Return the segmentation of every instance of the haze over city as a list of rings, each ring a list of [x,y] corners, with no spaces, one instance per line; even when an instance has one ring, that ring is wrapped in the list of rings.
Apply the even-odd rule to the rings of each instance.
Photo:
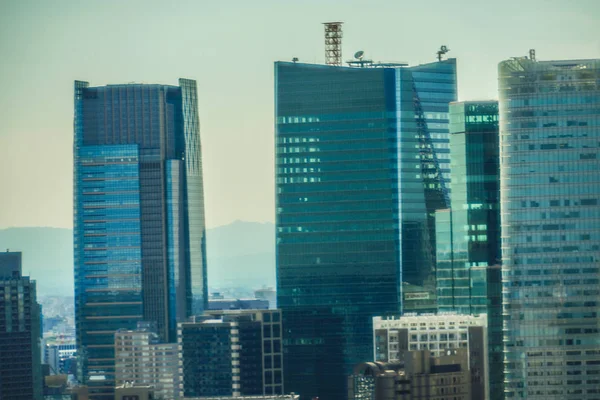
[[[197,80],[208,228],[219,226],[239,219],[262,222],[274,220],[273,147],[273,61],[298,58],[303,62],[324,62],[322,21],[344,20],[344,61],[360,50],[375,61],[403,61],[413,64],[433,61],[440,45],[446,44],[458,61],[458,100],[497,98],[497,65],[500,60],[525,55],[534,47],[540,59],[596,58],[600,50],[600,2],[594,0],[468,1],[429,1],[417,2],[383,1],[180,1],[173,3],[154,1],[1,1],[0,6],[0,111],[0,178],[3,193],[0,210],[0,228],[15,226],[72,227],[72,157],[73,79],[87,80],[93,85],[135,82],[175,84],[180,76]]]

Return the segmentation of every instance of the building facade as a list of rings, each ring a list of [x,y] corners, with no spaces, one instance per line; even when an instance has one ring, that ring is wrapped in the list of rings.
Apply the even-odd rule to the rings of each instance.
[[[58,343],[46,344],[44,347],[43,363],[49,365],[52,373],[55,374],[68,374],[72,372],[69,369],[69,360],[76,354],[76,344],[74,343]]]
[[[248,310],[218,311],[206,311],[203,316],[193,317],[194,321],[179,324],[178,338],[181,361],[180,397],[201,397],[279,395],[284,394],[283,379],[283,355],[281,343],[281,314],[279,310]]]
[[[7,252],[0,253],[0,399],[13,400],[42,400],[42,376],[40,343],[41,339],[41,322],[40,309],[36,297],[36,283],[27,276],[22,276],[22,254],[18,252]]]
[[[501,207],[505,332],[505,393],[507,399],[587,400],[600,398],[600,206],[600,155],[600,60],[537,61],[523,56],[499,63],[501,169]]]
[[[207,302],[206,270],[202,167],[195,81],[180,79],[179,86],[136,84],[90,87],[87,82],[75,81],[74,154],[74,219],[75,305],[80,382],[88,385],[91,398],[112,398],[114,390],[114,333],[120,329],[135,329],[138,321],[144,320],[156,322],[159,336],[166,341],[176,341],[176,324],[190,315],[203,312]]]
[[[500,241],[500,158],[498,101],[468,101],[450,103],[450,139],[451,167],[454,177],[451,183],[451,209],[436,211],[437,291],[437,303],[440,312],[457,312],[463,314],[486,314],[488,318],[488,343],[490,359],[490,394],[493,399],[503,399],[503,356],[502,287]]]
[[[177,398],[179,386],[179,370],[178,343],[162,343],[159,337],[152,328],[145,326],[142,322],[135,331],[121,330],[115,334],[115,363],[116,385],[121,386],[128,384],[139,386],[148,386],[152,388],[156,398],[168,400]]]
[[[471,392],[471,374],[469,370],[468,355],[465,349],[445,350],[443,355],[435,356],[428,350],[401,351],[400,359],[393,362],[370,362],[358,364],[348,380],[348,400],[441,400],[446,399],[459,400],[484,399]]]
[[[242,310],[246,309],[250,310],[263,309],[269,309],[269,301],[265,299],[230,299],[223,298],[219,299],[209,299],[208,306],[208,310]]]
[[[307,397],[342,398],[349,375],[356,364],[370,358],[372,351],[371,319],[374,315],[435,307],[435,210],[448,207],[448,183],[450,179],[448,140],[448,103],[456,99],[456,62],[449,60],[412,67],[373,65],[358,68],[279,62],[275,63],[276,165],[276,226],[277,302],[283,313],[286,354],[286,389]],[[403,286],[411,296],[403,298]]]
[[[405,351],[427,350],[435,357],[441,357],[457,349],[464,349],[467,353],[470,387],[469,392],[473,395],[473,399],[488,399],[490,395],[490,387],[488,378],[490,361],[487,328],[488,317],[484,314],[475,316],[450,313],[442,313],[438,315],[406,315],[399,317],[373,317],[374,360],[378,362],[393,362],[401,360]]]

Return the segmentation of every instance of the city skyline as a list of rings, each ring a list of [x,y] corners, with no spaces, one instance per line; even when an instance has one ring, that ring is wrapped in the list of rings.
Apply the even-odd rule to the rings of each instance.
[[[150,387],[169,381],[167,400],[195,396],[298,394],[300,399],[344,400],[349,397],[381,399],[384,368],[389,399],[427,398],[484,399],[595,400],[600,394],[600,24],[599,0],[507,0],[491,4],[473,0],[430,0],[421,4],[376,0],[279,2],[275,0],[216,2],[185,0],[168,6],[156,0],[45,3],[0,1],[0,78],[0,183],[3,189],[0,218],[0,311],[2,398],[37,397],[83,385],[93,400],[113,399],[120,371],[134,374],[122,386],[145,384],[137,372],[148,367],[150,354],[139,348],[140,331],[152,331],[143,344],[160,359]],[[73,270],[72,309],[61,299],[41,299],[38,278],[48,287],[51,280],[23,272],[22,244],[43,271],[53,275],[49,238],[26,233],[41,229],[72,232],[72,253],[53,247],[70,261],[58,268]],[[209,278],[207,254],[207,231],[229,226]],[[259,282],[279,307],[272,310],[245,296],[261,297],[247,282]],[[59,342],[75,343],[61,365]],[[46,380],[62,368],[72,376]],[[264,284],[270,270],[276,289]]]
[[[0,53],[9,61],[0,67],[0,81],[5,89],[0,96],[0,105],[7,113],[0,123],[0,179],[12,194],[0,211],[0,227],[19,226],[44,226],[71,227],[71,126],[72,110],[70,92],[72,79],[85,78],[96,83],[143,81],[171,84],[176,76],[185,76],[198,80],[200,119],[204,144],[207,227],[221,226],[235,220],[274,221],[272,133],[272,60],[298,58],[305,62],[323,63],[324,57],[321,23],[330,20],[344,20],[344,62],[357,50],[364,50],[369,57],[382,61],[410,61],[415,64],[433,61],[438,47],[445,43],[451,50],[450,56],[458,58],[459,100],[497,98],[496,67],[501,60],[525,54],[529,48],[536,48],[540,59],[594,58],[597,54],[599,27],[594,22],[600,14],[600,3],[582,0],[573,5],[564,1],[506,2],[490,16],[490,7],[465,1],[465,8],[433,0],[429,6],[380,1],[363,5],[358,0],[341,6],[332,0],[323,4],[312,1],[285,5],[270,1],[248,4],[235,2],[221,8],[209,3],[182,3],[164,10],[159,3],[133,2],[117,6],[116,1],[87,5],[65,2],[61,5],[3,1],[0,6],[7,11],[0,14]],[[160,43],[171,56],[182,55],[179,62],[152,60],[149,43]],[[423,20],[428,20],[428,28],[417,41],[407,40]],[[120,25],[123,34],[105,30],[105,25]],[[412,15],[402,24],[393,23],[408,13]],[[159,23],[172,29],[150,29]],[[542,7],[545,18],[533,17]],[[557,24],[569,30],[550,29]],[[452,29],[447,29],[445,22],[452,20]],[[511,14],[518,5],[519,15]],[[509,31],[506,27],[505,20],[511,21]],[[33,165],[26,160],[40,160]]]

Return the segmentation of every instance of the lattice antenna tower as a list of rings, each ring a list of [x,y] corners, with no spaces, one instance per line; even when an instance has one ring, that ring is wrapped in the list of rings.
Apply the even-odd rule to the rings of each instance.
[[[342,26],[343,22],[328,22],[324,23],[325,29],[325,61],[326,65],[338,66],[342,66],[342,36],[343,38]]]

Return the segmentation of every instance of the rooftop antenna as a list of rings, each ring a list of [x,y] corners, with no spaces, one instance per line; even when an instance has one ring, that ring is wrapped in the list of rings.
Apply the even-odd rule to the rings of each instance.
[[[342,26],[343,22],[328,22],[324,23],[325,29],[325,61],[326,65],[338,66],[342,66],[342,39],[343,35],[342,30]]]
[[[347,61],[347,64],[351,67],[358,67],[362,68],[367,67],[371,67],[373,66],[373,62],[372,60],[364,59],[364,51],[360,50],[354,54],[354,59],[352,60]]]
[[[446,45],[442,45],[438,51],[437,52],[437,57],[438,61],[442,61],[443,55],[450,51],[450,50]]]
[[[535,61],[536,61],[536,53],[535,49],[530,49],[529,52],[529,56],[530,60]]]

